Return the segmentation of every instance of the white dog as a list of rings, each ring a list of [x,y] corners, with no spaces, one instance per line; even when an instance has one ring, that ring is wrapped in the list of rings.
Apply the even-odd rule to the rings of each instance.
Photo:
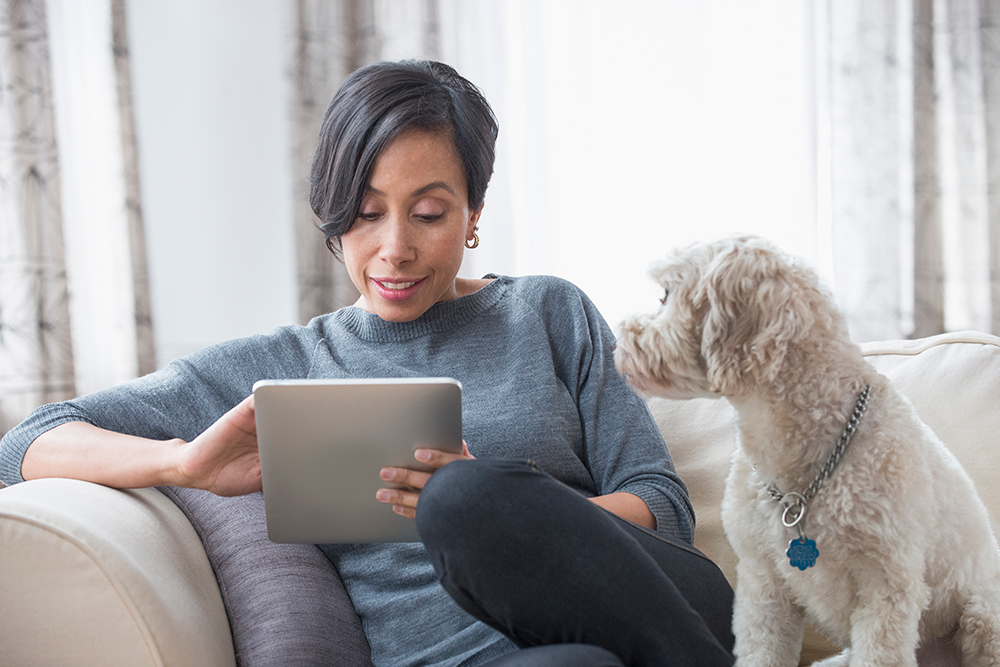
[[[846,650],[821,664],[856,667],[915,666],[918,646],[953,641],[966,666],[1000,666],[1000,552],[983,505],[962,466],[917,415],[908,400],[863,359],[860,348],[849,340],[845,321],[811,269],[758,238],[742,236],[684,250],[655,265],[650,273],[665,289],[662,306],[652,314],[632,317],[623,322],[616,351],[616,365],[639,392],[671,398],[726,397],[736,409],[738,438],[722,508],[723,527],[739,559],[734,616],[737,664],[743,667],[782,667],[798,665],[805,615]]]

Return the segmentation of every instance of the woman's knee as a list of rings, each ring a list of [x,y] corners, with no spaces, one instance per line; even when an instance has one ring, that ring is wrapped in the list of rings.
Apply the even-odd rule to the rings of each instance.
[[[511,496],[519,495],[514,490],[518,478],[525,472],[534,472],[528,465],[511,461],[478,459],[455,461],[436,471],[420,494],[417,510],[417,527],[424,541],[436,537],[441,531],[449,532],[464,526],[477,526],[488,520],[492,523],[498,515],[502,515],[507,511]]]
[[[537,540],[538,533],[533,524],[539,514],[537,507],[545,505],[546,489],[553,485],[562,488],[560,484],[528,463],[509,460],[478,459],[455,461],[436,471],[420,494],[416,515],[417,529],[424,544],[433,558],[434,552],[447,553],[450,560],[455,563],[467,560],[479,563],[499,557],[524,540]]]

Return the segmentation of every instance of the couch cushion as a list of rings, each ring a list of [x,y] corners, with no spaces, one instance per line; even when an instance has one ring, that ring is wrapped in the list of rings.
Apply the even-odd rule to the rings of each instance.
[[[371,667],[370,649],[358,618],[335,568],[317,546],[308,544],[277,544],[268,540],[262,493],[226,499],[198,489],[163,487],[163,491],[184,511],[200,536],[216,576],[231,626],[238,664],[242,667],[281,665],[343,665],[347,667]]]
[[[882,373],[890,377],[912,402],[921,418],[928,424],[956,456],[973,479],[978,492],[988,509],[996,532],[1000,515],[1000,431],[1000,338],[975,332],[962,332],[909,341],[871,343],[863,346],[867,359]]]
[[[1000,346],[1000,338],[976,332],[958,332],[910,341],[894,341],[867,343],[862,346],[867,360],[880,372],[888,376],[913,403],[918,413],[952,451],[970,474],[991,515],[995,532],[1000,510],[1000,485],[996,484],[1000,470]],[[678,471],[688,487],[697,518],[695,545],[718,563],[730,581],[735,584],[736,558],[724,534],[719,513],[735,435],[732,409],[727,401],[706,399],[679,401],[654,398],[649,401],[650,408],[663,433]],[[803,662],[829,652],[833,648],[811,632],[803,651]]]

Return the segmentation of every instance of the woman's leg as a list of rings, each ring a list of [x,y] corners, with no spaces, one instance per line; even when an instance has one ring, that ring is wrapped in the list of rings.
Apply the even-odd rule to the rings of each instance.
[[[575,643],[606,648],[630,665],[730,666],[732,590],[717,567],[690,546],[663,538],[610,514],[552,477],[522,463],[482,459],[452,463],[436,472],[421,494],[416,523],[442,585],[463,609],[503,632],[523,647]]]

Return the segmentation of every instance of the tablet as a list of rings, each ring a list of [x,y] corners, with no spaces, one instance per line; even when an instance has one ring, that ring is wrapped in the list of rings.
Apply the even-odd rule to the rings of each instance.
[[[376,490],[393,486],[379,478],[380,468],[387,466],[421,469],[412,452],[421,446],[458,453],[462,452],[461,384],[452,378],[399,378],[393,379],[307,380],[262,380],[254,385],[256,425],[268,535],[272,541],[283,543],[334,543],[419,541],[414,520],[396,515],[390,505],[376,501]]]

